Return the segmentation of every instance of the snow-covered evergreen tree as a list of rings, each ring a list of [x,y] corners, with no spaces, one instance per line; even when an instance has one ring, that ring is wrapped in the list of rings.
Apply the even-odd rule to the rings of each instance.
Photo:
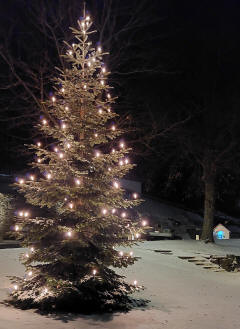
[[[43,105],[45,115],[37,127],[44,139],[29,147],[37,154],[31,165],[33,172],[26,177],[18,178],[17,184],[21,193],[25,195],[27,203],[44,209],[43,216],[35,216],[24,210],[18,211],[14,228],[15,233],[29,251],[24,255],[22,260],[26,267],[26,277],[15,282],[12,295],[14,304],[24,308],[37,307],[43,309],[58,309],[85,312],[124,308],[128,307],[129,299],[128,294],[136,290],[136,282],[130,284],[125,282],[123,277],[116,274],[113,268],[131,265],[137,258],[130,253],[124,253],[115,249],[121,246],[131,246],[134,241],[127,238],[131,236],[140,237],[142,226],[138,218],[132,218],[129,209],[140,202],[136,193],[127,198],[119,180],[134,166],[127,156],[130,150],[121,138],[123,131],[117,127],[117,115],[111,106],[114,102],[107,79],[109,74],[103,62],[103,52],[100,45],[94,48],[89,40],[89,34],[94,33],[91,29],[92,22],[88,14],[78,21],[78,29],[72,28],[74,43],[70,45],[66,43],[68,49],[64,56],[67,62],[66,69],[61,70],[55,81],[55,93]]]

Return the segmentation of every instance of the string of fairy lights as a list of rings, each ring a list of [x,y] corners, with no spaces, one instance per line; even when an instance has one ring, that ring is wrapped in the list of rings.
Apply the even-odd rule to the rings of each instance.
[[[123,219],[127,219],[129,217],[126,211],[119,211],[117,208],[105,207],[100,210],[100,214],[103,216],[119,216]],[[83,45],[87,40],[88,30],[92,24],[90,16],[88,14],[78,23],[83,36]],[[102,56],[102,47],[98,45],[96,49],[86,60],[86,65],[90,71],[93,69],[97,62],[96,57]],[[63,146],[63,150],[60,146],[54,146],[53,150],[57,155],[59,159],[67,159],[67,151],[71,149],[72,146],[70,141],[66,141]],[[26,178],[22,177],[16,179],[19,186],[23,186],[26,184],[35,184],[40,176],[30,173]],[[100,87],[104,91],[107,87],[106,78],[108,74],[105,64],[101,65],[100,80]],[[129,168],[130,162],[129,157],[121,157],[118,161],[117,165],[123,169],[124,167]],[[21,209],[17,213],[17,218],[22,219],[26,219],[30,217],[30,211]],[[68,211],[75,211],[77,205],[66,197],[64,198]],[[84,186],[82,178],[76,177],[71,180],[75,186],[80,188]],[[64,234],[66,239],[70,239],[75,238],[75,231],[69,228]],[[100,160],[105,156],[100,150],[94,150],[93,159]],[[99,108],[97,112],[100,115],[107,113],[112,113],[111,108],[108,103],[106,109]],[[44,172],[43,177],[50,182],[54,180],[54,176],[52,172]],[[125,253],[122,251],[117,251],[119,257],[124,258],[133,257],[133,252]],[[36,251],[34,246],[29,246],[29,252],[25,253],[24,257],[27,259]],[[67,55],[73,58],[77,45],[73,43],[72,48],[67,51]],[[112,188],[117,189],[121,189],[119,180],[113,178]],[[122,152],[126,150],[126,144],[122,139],[119,143],[119,152]],[[67,123],[61,120],[60,129],[66,132],[69,127]],[[25,279],[33,277],[34,272],[33,269],[26,271]],[[48,127],[50,122],[45,118],[41,118],[42,127]],[[115,124],[112,124],[109,128],[112,134],[117,133],[117,128]],[[59,102],[56,96],[51,96],[50,100],[54,106]],[[113,100],[110,93],[106,92],[106,102],[111,103]],[[39,156],[36,157],[36,162],[40,165],[44,164],[44,159]],[[91,270],[92,277],[96,277],[98,273],[97,267]],[[134,192],[131,196],[132,200],[136,200],[140,197],[138,193]],[[14,231],[18,232],[21,231],[21,225],[17,223],[14,227]],[[135,232],[131,237],[134,238],[139,239],[141,236],[139,232]],[[40,149],[44,147],[43,143],[41,141],[37,141],[36,146]],[[49,287],[44,287],[41,293],[46,294],[50,292]],[[59,91],[63,97],[66,93],[65,88],[61,87]],[[18,284],[14,284],[11,291],[17,291],[19,288]],[[88,87],[87,83],[83,83],[82,87],[83,91],[87,91]],[[148,224],[146,220],[142,220],[141,226],[145,228]],[[117,154],[118,150],[114,148],[109,152],[112,154]],[[116,169],[113,166],[106,169],[110,173]],[[69,111],[71,106],[65,105],[63,110]],[[137,289],[137,280],[133,280],[133,284]],[[100,135],[96,132],[92,135],[96,138]],[[129,222],[126,227],[131,231]],[[87,44],[89,48],[92,43],[88,41]]]

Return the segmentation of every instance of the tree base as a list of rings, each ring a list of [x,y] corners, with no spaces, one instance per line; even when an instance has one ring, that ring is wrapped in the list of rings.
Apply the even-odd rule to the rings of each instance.
[[[117,311],[128,311],[134,307],[145,306],[148,301],[131,298],[129,295],[137,290],[143,289],[140,287],[136,287],[127,283],[120,277],[117,276],[110,281],[104,281],[97,277],[87,276],[76,284],[77,283],[64,282],[64,286],[53,289],[44,288],[41,278],[38,275],[33,278],[27,280],[20,283],[19,290],[12,292],[12,299],[8,301],[8,303],[22,309],[38,309],[42,311],[55,312],[55,311],[80,313],[84,314],[110,312]],[[14,281],[16,282],[16,277]]]
[[[210,243],[215,243],[213,239],[209,240],[211,239],[205,238],[207,239],[201,239],[205,244]]]

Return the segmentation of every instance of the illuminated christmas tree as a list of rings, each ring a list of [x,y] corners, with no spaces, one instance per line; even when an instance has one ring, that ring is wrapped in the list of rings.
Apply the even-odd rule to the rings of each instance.
[[[68,48],[65,57],[67,62],[66,67],[55,80],[55,93],[43,105],[45,115],[38,126],[39,131],[44,139],[29,147],[37,154],[31,165],[32,173],[22,178],[18,178],[17,184],[21,193],[25,196],[27,203],[44,209],[44,216],[35,217],[28,210],[19,210],[16,215],[15,234],[29,250],[23,257],[23,262],[26,267],[26,277],[15,282],[12,294],[14,304],[24,308],[57,309],[88,312],[128,308],[130,299],[128,295],[136,289],[136,281],[130,284],[125,282],[124,278],[115,273],[113,267],[125,267],[134,263],[137,258],[128,253],[117,250],[119,246],[131,246],[134,242],[128,236],[139,238],[144,221],[140,223],[137,217],[132,215],[129,209],[139,204],[138,195],[134,193],[127,198],[120,180],[134,165],[127,156],[130,150],[122,139],[123,130],[117,127],[117,115],[111,107],[115,99],[111,94],[107,80],[109,73],[103,63],[103,53],[101,46],[93,47],[89,38],[92,22],[87,14],[78,23],[78,29],[72,29],[74,42],[71,46],[66,43]]]

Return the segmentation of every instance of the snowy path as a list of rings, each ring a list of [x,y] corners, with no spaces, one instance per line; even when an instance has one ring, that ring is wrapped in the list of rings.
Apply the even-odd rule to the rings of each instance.
[[[133,248],[135,255],[142,257],[135,265],[121,272],[126,274],[129,281],[138,280],[139,284],[145,285],[147,289],[136,296],[152,299],[147,308],[135,310],[125,314],[116,314],[88,316],[62,315],[55,317],[51,315],[47,316],[42,316],[31,310],[23,311],[0,305],[0,329],[46,329],[70,329],[79,328],[88,329],[92,328],[123,329],[133,328],[140,329],[227,329],[240,328],[240,273],[214,272],[195,265],[177,257],[186,255],[191,256],[199,252],[203,254],[224,254],[233,252],[240,254],[240,241],[231,240],[222,242],[225,245],[215,246],[206,245],[193,241],[163,241],[147,242]],[[22,251],[19,249],[0,250],[0,299],[2,300],[6,295],[9,284],[6,275],[20,275],[24,272],[18,261],[18,254]],[[173,255],[166,255],[152,251],[156,249],[173,251]]]

